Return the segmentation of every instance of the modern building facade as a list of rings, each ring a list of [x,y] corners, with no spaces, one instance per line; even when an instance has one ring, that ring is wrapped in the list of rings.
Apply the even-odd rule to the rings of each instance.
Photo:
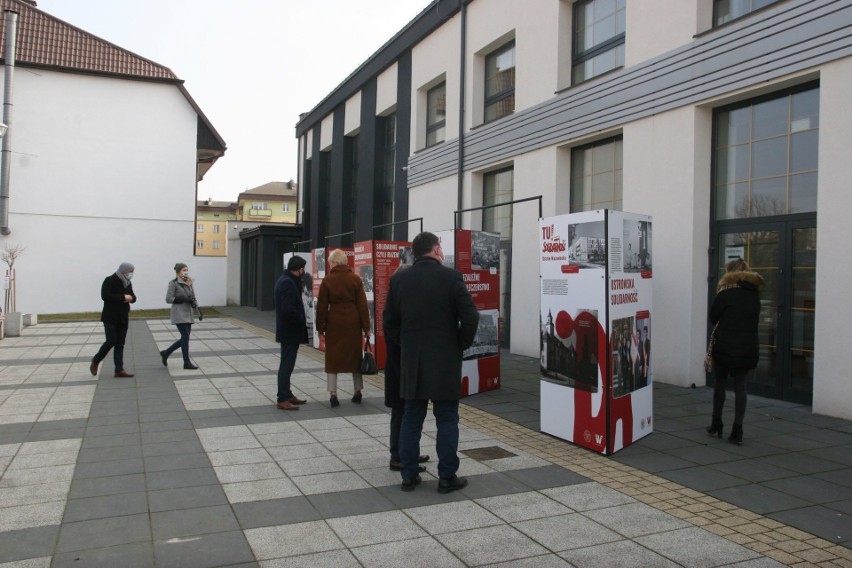
[[[197,184],[225,150],[225,143],[173,71],[66,23],[35,7],[35,2],[0,0],[6,22],[16,18],[15,69],[9,91],[13,111],[4,145],[3,159],[11,174],[3,189],[9,222],[2,232],[0,246],[21,245],[27,249],[17,262],[17,310],[29,313],[64,313],[101,310],[100,286],[104,278],[126,261],[136,265],[134,286],[138,299],[134,309],[165,307],[166,282],[174,277],[173,265],[178,261],[189,264],[197,280],[199,299],[205,305],[220,305],[226,298],[226,267],[223,259],[194,257]],[[0,44],[5,46],[6,28],[4,24]],[[14,59],[4,52],[4,65]]]
[[[196,208],[196,233],[195,255],[200,256],[212,256],[223,257],[228,255],[228,231],[229,222],[238,221],[238,204],[234,202],[215,201],[210,198],[205,201],[198,201]]]
[[[702,363],[708,334],[707,309],[726,258],[741,255],[766,279],[760,334],[761,361],[749,387],[754,392],[787,400],[812,401],[814,412],[852,418],[843,328],[852,318],[850,303],[842,301],[852,268],[846,260],[852,229],[846,219],[852,203],[848,180],[852,177],[852,114],[845,109],[852,82],[852,4],[848,0],[470,0],[436,0],[297,123],[304,222],[309,239],[320,243],[326,235],[353,232],[352,241],[380,237],[410,238],[418,227],[403,221],[422,217],[424,229],[468,228],[501,232],[505,327],[501,332],[512,353],[539,356],[537,216],[539,196],[545,216],[605,207],[653,215],[654,379],[678,385],[706,384]],[[509,202],[518,203],[481,210],[472,209]]]

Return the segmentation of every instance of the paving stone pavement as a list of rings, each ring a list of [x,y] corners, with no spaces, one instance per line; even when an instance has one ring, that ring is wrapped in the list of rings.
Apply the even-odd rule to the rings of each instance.
[[[114,379],[109,357],[95,378],[88,373],[89,360],[103,339],[100,322],[42,323],[0,343],[0,567],[95,566],[315,566],[737,566],[752,567],[794,565],[852,566],[852,551],[848,548],[614,458],[602,457],[545,435],[525,425],[468,404],[461,406],[461,474],[471,479],[468,488],[445,496],[437,493],[435,461],[428,463],[424,483],[411,493],[400,492],[398,473],[387,470],[388,416],[381,390],[381,375],[367,379],[362,405],[350,403],[345,374],[340,381],[341,407],[329,409],[321,353],[301,347],[293,380],[294,392],[310,401],[296,412],[278,411],[274,405],[279,348],[267,328],[222,316],[194,326],[190,348],[199,371],[184,370],[176,353],[164,368],[157,353],[178,336],[167,320],[132,321],[124,359],[134,379]],[[429,419],[424,430],[423,451],[434,455],[434,421]]]

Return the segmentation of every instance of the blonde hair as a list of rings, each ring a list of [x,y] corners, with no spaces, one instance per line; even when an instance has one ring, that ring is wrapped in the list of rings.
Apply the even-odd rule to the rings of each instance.
[[[340,249],[335,249],[329,254],[328,261],[332,266],[343,265],[349,264],[346,253]]]

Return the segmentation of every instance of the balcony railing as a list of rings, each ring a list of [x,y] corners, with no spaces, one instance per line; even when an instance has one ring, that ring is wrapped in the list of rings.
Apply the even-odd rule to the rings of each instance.
[[[250,209],[248,213],[250,217],[272,217],[272,209]]]

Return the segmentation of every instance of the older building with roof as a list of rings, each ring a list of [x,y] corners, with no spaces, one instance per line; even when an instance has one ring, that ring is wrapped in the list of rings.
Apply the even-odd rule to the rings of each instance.
[[[235,226],[231,223],[238,220],[238,203],[226,201],[215,201],[209,198],[204,201],[198,201],[196,208],[196,232],[195,255],[200,256],[211,256],[224,257],[228,255],[228,226]]]
[[[8,219],[0,237],[0,247],[15,244],[27,247],[17,264],[17,309],[25,312],[58,313],[99,310],[102,305],[99,292],[102,279],[126,261],[136,265],[134,288],[139,299],[134,308],[163,308],[166,282],[174,276],[174,262],[188,263],[197,279],[200,301],[208,305],[226,302],[226,267],[222,259],[194,257],[197,184],[226,149],[226,144],[185,88],[182,80],[170,69],[91,34],[38,9],[35,2],[0,0],[5,15],[0,37],[5,42],[9,23],[15,23],[15,58],[3,52],[3,63],[15,63],[10,83],[12,112],[2,154],[10,171],[3,195]]]
[[[294,180],[286,182],[270,182],[240,193],[238,197],[240,219],[246,221],[259,221],[267,223],[288,223],[295,224],[297,220],[297,209],[296,204],[298,191],[298,187]]]

